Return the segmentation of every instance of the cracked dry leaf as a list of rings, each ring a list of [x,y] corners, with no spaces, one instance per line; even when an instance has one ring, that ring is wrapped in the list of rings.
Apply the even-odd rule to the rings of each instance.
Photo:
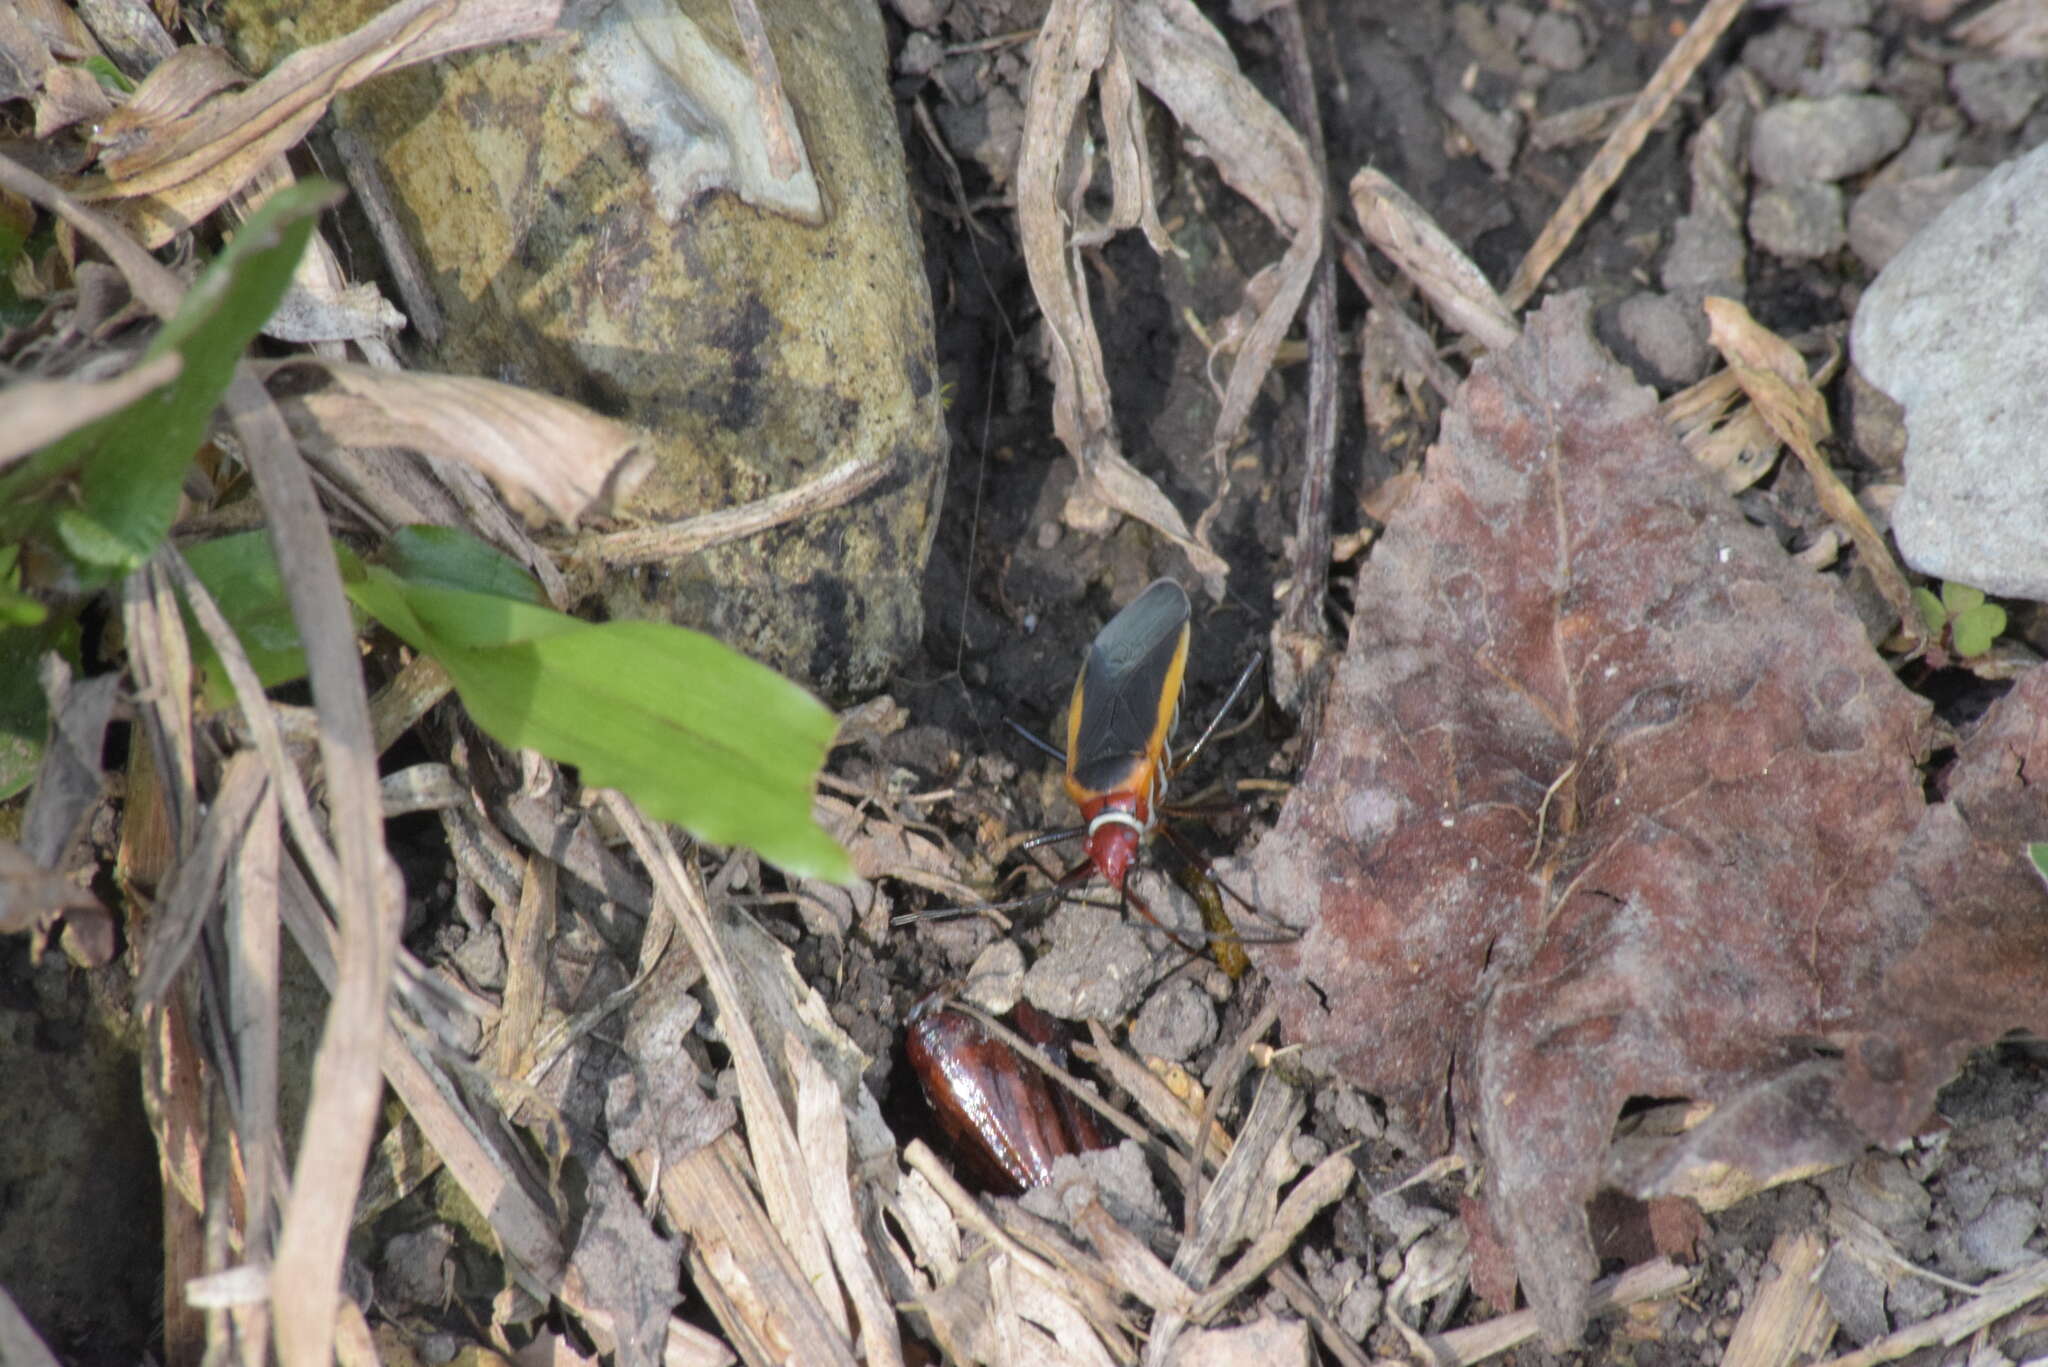
[[[1867,1003],[1899,941],[1870,898],[1920,816],[1925,707],[1893,679],[1835,587],[1793,566],[1764,532],[1747,524],[1659,420],[1654,397],[1592,343],[1585,300],[1551,302],[1513,347],[1481,363],[1444,419],[1444,438],[1359,579],[1353,635],[1309,767],[1254,861],[1261,903],[1301,929],[1301,941],[1265,952],[1291,1037],[1330,1048],[1349,1080],[1388,1099],[1425,1141],[1484,1161],[1484,1199],[1549,1336],[1576,1339],[1595,1262],[1585,1214],[1619,1109],[1632,1096],[1720,1098],[1792,1062]]]

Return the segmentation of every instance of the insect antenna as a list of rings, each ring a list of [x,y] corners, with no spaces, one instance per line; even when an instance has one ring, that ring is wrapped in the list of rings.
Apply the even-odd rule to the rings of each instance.
[[[1255,653],[1232,687],[1224,702],[1218,709],[1201,735],[1181,758],[1173,765],[1173,772],[1177,774],[1188,766],[1216,734],[1220,724],[1234,706],[1263,660],[1262,653]]]
[[[1005,723],[1022,738],[1033,746],[1064,765],[1067,759],[1065,751],[1054,745],[1012,718],[1005,718]]]

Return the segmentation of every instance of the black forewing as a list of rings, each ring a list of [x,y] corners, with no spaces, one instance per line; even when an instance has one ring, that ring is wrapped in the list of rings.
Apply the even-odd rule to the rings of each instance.
[[[1070,738],[1071,772],[1076,783],[1094,792],[1118,788],[1178,704],[1179,672],[1190,615],[1189,599],[1178,583],[1161,578],[1107,623],[1089,647],[1076,696],[1082,712]]]

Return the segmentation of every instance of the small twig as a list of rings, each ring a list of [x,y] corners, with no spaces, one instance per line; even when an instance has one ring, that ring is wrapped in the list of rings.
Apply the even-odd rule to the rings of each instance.
[[[1509,308],[1518,311],[1528,302],[1547,273],[1566,250],[1606,193],[1616,182],[1677,95],[1744,7],[1745,0],[1708,0],[1685,34],[1676,42],[1638,96],[1627,115],[1593,157],[1546,224],[1502,294]]]
[[[1338,353],[1335,266],[1325,222],[1302,229],[1317,234],[1321,244],[1307,302],[1306,325],[1310,362],[1307,428],[1294,543],[1288,574],[1290,589],[1274,631],[1276,656],[1285,651],[1287,682],[1294,701],[1317,690],[1329,649],[1323,614],[1331,551],[1329,499],[1338,426]],[[1327,179],[1321,123],[1304,29],[1297,4],[1285,3],[1269,12],[1268,18],[1280,42],[1287,103],[1319,179]]]
[[[769,171],[779,180],[788,180],[802,165],[794,133],[784,118],[785,96],[777,62],[755,0],[730,0],[730,6],[753,77],[756,107],[769,157]]]
[[[1951,1345],[2048,1293],[2048,1259],[2038,1259],[1986,1282],[1978,1291],[1977,1298],[1949,1311],[1884,1337],[1856,1352],[1831,1360],[1822,1367],[1872,1367],[1878,1363],[1894,1360],[1933,1344]]]
[[[426,271],[402,225],[381,171],[359,135],[338,126],[330,138],[344,175],[391,272],[392,279],[414,332],[430,346],[438,346],[445,334],[445,323]]]
[[[897,468],[893,454],[847,460],[803,485],[741,505],[665,524],[579,537],[555,548],[572,556],[616,566],[652,563],[683,557],[721,544],[753,536],[777,526],[844,505],[874,486]]]
[[[1426,1339],[1440,1364],[1473,1364],[1535,1337],[1541,1328],[1536,1311],[1527,1309]],[[1590,1290],[1587,1305],[1589,1315],[1595,1315],[1675,1292],[1694,1281],[1698,1270],[1681,1267],[1662,1257],[1629,1269],[1618,1276],[1596,1282]]]

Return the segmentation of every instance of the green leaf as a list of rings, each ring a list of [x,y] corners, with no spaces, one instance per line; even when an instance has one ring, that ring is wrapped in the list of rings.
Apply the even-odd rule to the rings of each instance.
[[[184,554],[189,567],[215,600],[241,644],[265,689],[303,677],[307,673],[303,649],[267,535],[259,531],[228,536],[186,547]],[[233,704],[233,689],[210,642],[194,621],[187,620],[192,647],[206,675],[205,690],[208,701],[219,708]]]
[[[1927,632],[1931,635],[1938,635],[1947,623],[1947,612],[1941,599],[1925,587],[1915,587],[1912,592],[1913,601],[1918,608]]]
[[[47,705],[37,665],[47,651],[59,651],[76,669],[79,662],[79,632],[74,618],[52,615],[38,624],[0,626],[0,660],[8,663],[0,672],[0,802],[12,797],[34,781],[44,750],[49,722]]]
[[[1951,616],[1963,614],[1985,602],[1985,594],[1980,590],[1962,583],[1950,581],[1944,584],[1942,591],[1942,603]]]
[[[105,88],[125,95],[134,93],[135,85],[106,56],[94,55],[87,58],[80,64],[85,71],[94,76],[97,82]]]
[[[2025,847],[2025,852],[2036,873],[2043,879],[2044,883],[2048,883],[2048,842],[2030,842]]]
[[[2006,611],[1999,605],[1981,602],[1957,614],[1953,622],[1952,637],[1957,653],[1965,658],[1985,654],[2007,625]]]
[[[744,844],[793,875],[845,880],[852,873],[845,853],[811,819],[812,785],[836,730],[833,714],[800,688],[707,635],[648,621],[593,624],[527,602],[407,581],[378,565],[348,587],[355,601],[415,647],[442,661],[476,724],[506,746],[533,749],[578,768],[585,784],[618,788],[656,818],[675,822],[706,842]]]
[[[463,590],[517,600],[545,608],[547,599],[539,584],[516,560],[467,534],[450,528],[412,525],[396,531],[378,562],[410,584]]]
[[[274,194],[210,265],[145,352],[145,360],[176,350],[185,361],[178,377],[116,413],[73,432],[0,475],[0,541],[13,542],[54,519],[51,496],[61,482],[77,476],[76,501],[57,528],[65,547],[104,581],[140,566],[167,532],[176,511],[183,475],[199,446],[241,355],[280,301],[319,212],[339,197],[339,189],[320,181],[307,181]]]

